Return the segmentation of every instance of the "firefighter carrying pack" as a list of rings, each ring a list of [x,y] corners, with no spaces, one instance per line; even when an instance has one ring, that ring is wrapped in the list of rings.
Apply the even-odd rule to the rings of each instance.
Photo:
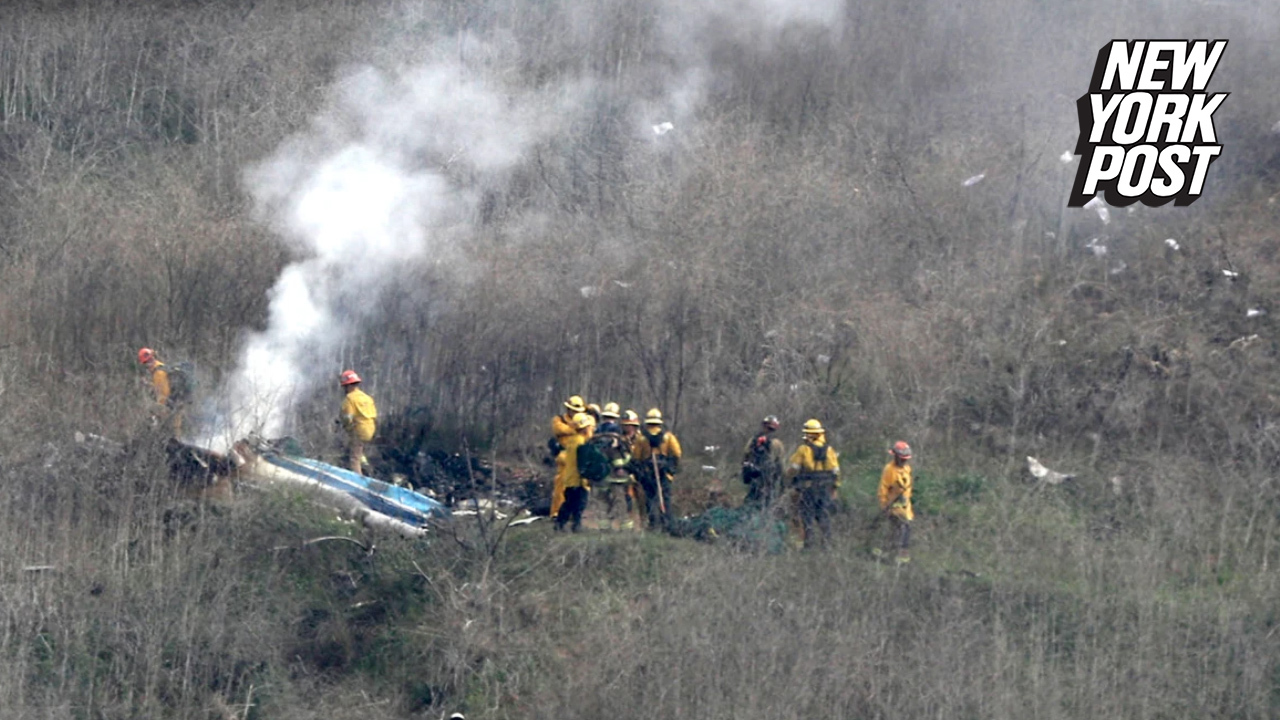
[[[612,466],[605,449],[610,440],[608,436],[597,436],[588,440],[577,448],[577,469],[580,476],[593,483],[603,481],[609,474]]]
[[[182,404],[190,401],[195,394],[198,387],[195,365],[189,361],[180,361],[166,367],[170,387],[169,404]]]
[[[743,462],[742,477],[744,483],[751,484],[765,476],[766,469],[771,465],[771,440],[768,434],[761,433],[752,440],[747,460]]]

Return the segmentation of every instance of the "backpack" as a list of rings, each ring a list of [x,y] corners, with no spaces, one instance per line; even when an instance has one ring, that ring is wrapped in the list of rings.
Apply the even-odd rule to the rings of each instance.
[[[811,451],[814,463],[819,466],[826,462],[828,447],[826,444],[819,446],[811,445]]]
[[[608,442],[608,438],[593,438],[577,447],[577,469],[580,476],[591,482],[600,482],[608,476],[612,466],[604,450],[604,445]]]
[[[763,477],[768,468],[772,465],[771,460],[771,438],[766,434],[759,434],[752,441],[748,460],[744,462],[743,471],[743,481],[749,484],[755,480]]]
[[[170,403],[183,403],[189,401],[194,394],[198,386],[194,364],[189,361],[180,361],[166,367],[170,388]]]

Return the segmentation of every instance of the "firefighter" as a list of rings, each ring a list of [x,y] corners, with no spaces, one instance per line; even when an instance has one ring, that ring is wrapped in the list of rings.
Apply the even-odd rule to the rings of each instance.
[[[912,491],[912,470],[910,464],[912,453],[910,446],[904,441],[896,441],[889,452],[893,457],[883,470],[878,491],[878,498],[880,509],[879,517],[888,516],[892,534],[896,536],[897,554],[896,563],[901,564],[909,562],[910,525],[914,517],[911,499]],[[876,547],[873,552],[879,557],[884,552]]]
[[[798,493],[799,511],[805,548],[826,544],[830,536],[830,515],[840,484],[838,453],[826,444],[825,430],[818,419],[809,419],[802,428],[803,442],[792,455],[786,473]],[[821,532],[821,540],[815,534],[815,528]]]
[[[600,497],[604,502],[611,529],[634,528],[633,514],[633,486],[635,482],[630,470],[632,437],[634,430],[628,435],[620,421],[620,409],[617,403],[609,402],[603,408],[601,414],[604,421],[597,429],[595,437],[600,439],[602,451],[610,462],[610,473],[600,487]],[[617,502],[620,496],[624,502]],[[625,514],[625,522],[621,516]]]
[[[620,408],[618,404],[614,402],[610,402],[605,404],[601,412],[601,422],[598,427],[597,434],[608,433],[612,433],[620,436],[623,434],[622,427],[619,422],[620,416]]]
[[[574,424],[575,415],[586,412],[586,408],[582,396],[574,395],[563,403],[565,409],[564,413],[553,417],[551,423],[553,437],[548,442],[548,447],[552,458],[555,458],[564,447],[564,441],[577,433]]]
[[[567,452],[583,441],[583,437],[579,432],[579,425],[583,416],[590,420],[590,415],[586,414],[584,406],[584,412],[575,413],[570,421],[575,431],[571,434],[560,441],[561,449],[556,453],[555,464],[556,470],[551,498],[550,517],[555,520],[565,500],[565,479],[563,467]],[[570,401],[582,399],[577,396],[573,396]]]
[[[659,409],[653,408],[646,413],[643,431],[639,433],[633,442],[631,450],[633,472],[645,494],[645,512],[650,529],[658,525],[668,527],[673,513],[672,508],[671,485],[678,471],[682,453],[678,439],[675,434],[665,429],[662,415]]]
[[[634,441],[639,431],[641,425],[638,414],[633,409],[628,409],[623,414],[620,423],[624,437],[630,441]]]
[[[167,370],[153,349],[145,347],[138,350],[138,360],[147,370],[150,374],[150,380],[155,401],[153,407],[153,415],[159,416],[167,413],[171,392]]]
[[[634,472],[634,463],[630,463],[627,468],[627,473],[631,480],[627,486],[627,511],[628,517],[627,528],[638,528],[642,524],[639,515],[639,508],[645,507],[646,501],[643,490],[637,481]],[[637,412],[632,409],[628,409],[623,412],[619,423],[622,429],[623,442],[630,452],[639,434],[641,423]]]
[[[555,531],[563,531],[566,524],[570,525],[570,530],[575,533],[580,531],[583,512],[589,499],[590,483],[579,471],[577,455],[582,446],[591,439],[595,425],[594,418],[588,413],[580,413],[573,418],[576,430],[575,439],[569,439],[568,446],[557,456],[557,467],[556,486],[561,490],[562,500],[554,513]]]
[[[340,385],[346,394],[341,407],[339,421],[346,433],[346,458],[347,468],[358,474],[364,475],[364,466],[368,463],[365,453],[365,445],[372,441],[376,433],[377,410],[373,398],[360,389],[362,379],[354,370],[343,370],[339,377]]]
[[[743,482],[749,487],[745,503],[749,506],[760,509],[768,509],[781,494],[781,486],[784,469],[785,448],[781,440],[774,436],[780,425],[778,418],[774,415],[768,415],[763,419],[760,430],[749,442],[744,450],[742,474]]]
[[[162,423],[171,429],[175,438],[181,434],[182,426],[182,416],[176,399],[173,394],[169,373],[164,364],[153,349],[145,347],[138,350],[138,360],[150,374],[151,392],[155,401],[150,406],[150,414],[154,425],[158,426]]]
[[[586,406],[586,410],[587,414],[591,415],[595,423],[597,428],[603,423],[602,410],[599,404],[595,403],[588,403]]]

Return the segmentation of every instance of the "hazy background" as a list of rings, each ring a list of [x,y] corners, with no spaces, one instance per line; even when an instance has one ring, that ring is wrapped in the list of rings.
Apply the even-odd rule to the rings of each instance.
[[[273,685],[261,717],[434,713],[468,700],[481,717],[650,716],[656,686],[662,713],[703,717],[867,716],[1056,717],[1271,717],[1277,703],[1272,566],[1277,510],[1276,290],[1280,101],[1275,7],[1262,0],[978,3],[611,0],[572,2],[173,2],[26,2],[0,7],[0,397],[0,454],[5,480],[0,600],[7,610],[0,703],[32,717],[216,717],[211,700]],[[865,504],[888,442],[909,439],[921,474],[920,575],[886,587],[852,551],[868,541],[854,530],[835,568],[768,560],[727,575],[719,551],[663,545],[525,545],[480,583],[476,559],[406,554],[377,568],[343,557],[293,565],[262,552],[316,529],[248,508],[183,535],[156,458],[143,452],[106,465],[66,448],[75,430],[135,443],[147,437],[137,347],[200,365],[205,442],[222,442],[252,428],[296,435],[317,456],[335,452],[336,373],[356,368],[381,410],[384,450],[472,449],[535,466],[549,418],[569,394],[664,411],[688,448],[719,446],[697,462],[722,468],[765,412],[781,415],[788,443],[806,417],[820,417],[851,466],[850,502]],[[1209,91],[1232,93],[1214,117],[1223,152],[1192,208],[1067,209],[1078,117],[1098,49],[1114,38],[1229,38]],[[1080,476],[1075,488],[1049,495],[1023,485],[1025,455]],[[819,667],[824,652],[866,677],[909,677],[854,691]],[[734,635],[771,602],[803,610],[794,623]],[[478,606],[503,616],[479,635],[423,629],[475,619]],[[539,587],[515,568],[544,563],[571,579]],[[730,704],[772,673],[789,681],[751,704]],[[64,573],[37,586],[21,567],[49,562]],[[374,620],[348,612],[364,592],[385,606]],[[628,690],[580,672],[580,664],[621,674]],[[778,581],[769,598],[747,580],[752,568]],[[867,656],[867,642],[902,646]]]

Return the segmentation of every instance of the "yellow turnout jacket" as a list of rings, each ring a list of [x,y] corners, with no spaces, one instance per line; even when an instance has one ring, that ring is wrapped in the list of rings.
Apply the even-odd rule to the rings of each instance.
[[[373,398],[358,388],[346,394],[341,410],[341,421],[347,432],[362,442],[367,442],[373,439],[376,431],[377,410]]]
[[[879,486],[878,495],[879,504],[882,511],[888,508],[890,514],[902,520],[911,521],[914,516],[911,501],[912,485],[911,468],[908,463],[900,467],[891,461],[884,469]]]
[[[833,477],[833,483],[836,488],[840,486],[840,472],[838,460],[838,453],[833,449],[826,446],[824,439],[813,442],[805,441],[797,448],[791,456],[787,472],[787,478],[804,480],[806,475],[821,473],[831,473]],[[815,449],[820,449],[826,447],[825,457],[821,461],[815,460]]]
[[[171,393],[171,388],[167,372],[164,368],[163,363],[157,362],[152,370],[151,380],[157,403],[163,406],[168,406]]]

